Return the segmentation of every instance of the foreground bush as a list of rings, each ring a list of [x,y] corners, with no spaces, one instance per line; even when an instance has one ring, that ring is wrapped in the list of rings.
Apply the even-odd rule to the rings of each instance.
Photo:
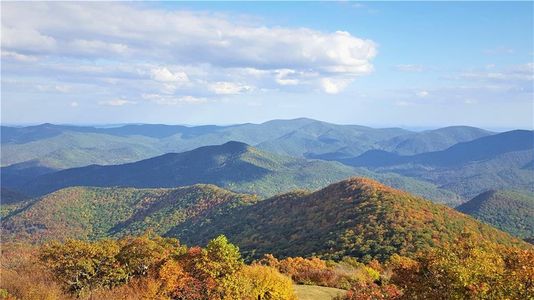
[[[209,242],[205,248],[198,247],[186,248],[175,239],[145,236],[131,237],[120,240],[106,240],[93,242],[70,240],[63,243],[53,242],[38,248],[26,245],[12,245],[2,251],[0,299],[43,299],[47,300],[60,299],[155,299],[196,300],[269,299],[273,300],[294,299],[291,279],[281,274],[274,268],[256,265],[248,266],[243,263],[238,248],[230,243],[223,235]]]
[[[146,236],[91,242],[71,240],[64,243],[53,242],[40,247],[21,244],[6,244],[1,247],[0,284],[0,299],[53,299],[186,300],[295,300],[292,283],[318,285],[346,289],[348,293],[338,299],[347,300],[408,299],[534,299],[534,250],[501,246],[466,234],[441,248],[431,248],[412,257],[393,255],[385,265],[373,260],[365,265],[353,258],[345,258],[338,262],[326,261],[316,258],[286,258],[280,260],[269,254],[258,262],[248,265],[243,262],[238,248],[230,243],[223,235],[210,241],[206,247],[185,247],[175,239]]]
[[[414,259],[398,256],[392,256],[390,264],[392,272],[391,282],[401,288],[404,294],[402,299],[441,299],[446,295],[446,299],[534,299],[534,251],[515,248],[508,248],[485,241],[477,240],[470,234],[464,234],[454,243],[442,248],[431,249],[420,254]]]
[[[326,261],[316,257],[310,258],[295,257],[295,258],[290,257],[280,260],[269,254],[260,260],[260,264],[266,265],[275,268],[281,273],[291,277],[295,283],[309,285],[316,285],[344,289],[350,289],[353,285],[374,282],[380,278],[380,273],[376,270],[377,266],[372,267],[371,264],[365,265],[359,262],[355,259],[346,257],[342,261],[338,262]]]

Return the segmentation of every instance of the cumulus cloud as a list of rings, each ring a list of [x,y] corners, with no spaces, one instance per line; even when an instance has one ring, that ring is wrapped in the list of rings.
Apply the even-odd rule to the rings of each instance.
[[[321,86],[324,91],[325,92],[329,94],[337,94],[341,92],[351,81],[346,79],[326,78],[321,79]]]
[[[377,55],[377,46],[373,41],[357,37],[346,31],[323,32],[308,28],[268,27],[232,16],[186,11],[165,11],[141,5],[120,3],[56,2],[23,3],[5,2],[2,6],[2,47],[5,55],[18,60],[39,59],[37,69],[54,68],[61,64],[62,69],[55,72],[90,72],[111,82],[119,71],[109,74],[110,66],[123,66],[135,80],[145,77],[159,84],[160,90],[170,94],[191,94],[187,88],[206,89],[217,95],[239,94],[253,89],[260,91],[274,84],[281,88],[297,86],[312,90],[318,87],[328,93],[339,93],[356,77],[370,73],[373,69],[372,60]],[[92,64],[80,69],[80,63],[90,60]],[[153,84],[145,81],[137,83],[152,88]]]
[[[215,94],[220,95],[233,95],[252,90],[253,88],[250,86],[238,83],[230,82],[216,82],[210,85],[210,90],[212,90]]]
[[[277,83],[284,86],[287,85],[295,85],[299,84],[299,79],[296,78],[296,72],[295,70],[287,69],[283,69],[281,70],[277,70],[276,72],[275,79]]]
[[[152,76],[154,80],[162,82],[173,82],[184,83],[189,81],[189,79],[186,73],[182,72],[171,72],[169,69],[165,68],[156,68],[151,71],[152,72]]]

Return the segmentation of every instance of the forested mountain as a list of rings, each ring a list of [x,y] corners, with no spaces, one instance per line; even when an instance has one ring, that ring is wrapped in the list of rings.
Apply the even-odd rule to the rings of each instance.
[[[338,125],[304,118],[289,120],[274,120],[259,124],[242,124],[227,126],[192,126],[144,124],[104,128],[85,126],[70,126],[47,124],[24,127],[1,126],[1,139],[2,147],[1,166],[6,166],[33,161],[42,166],[57,169],[79,167],[94,164],[114,164],[131,162],[170,152],[182,152],[204,146],[224,143],[230,141],[240,141],[274,153],[311,158],[338,159],[354,157],[368,150],[379,149],[408,154],[440,150],[456,143],[470,140],[491,133],[484,130],[467,127],[454,127],[422,132],[413,132],[398,128],[377,129],[363,126],[351,125]]]
[[[312,193],[302,192],[293,192],[261,201],[256,204],[238,208],[230,213],[212,217],[208,215],[209,222],[187,221],[173,228],[168,235],[177,237],[189,243],[202,243],[219,234],[225,234],[242,249],[243,253],[252,257],[259,257],[267,252],[280,256],[309,256],[316,255],[326,258],[339,259],[345,256],[360,258],[366,261],[372,258],[385,259],[395,253],[403,255],[412,255],[419,250],[453,241],[465,230],[473,231],[477,237],[506,244],[521,244],[521,242],[507,234],[475,220],[450,208],[442,206],[404,192],[390,188],[372,180],[360,178],[351,178],[334,184]]]
[[[522,238],[534,238],[534,194],[507,190],[489,190],[479,195],[467,202],[457,207],[458,210],[505,231]]]
[[[405,135],[397,136],[385,141],[379,143],[382,149],[402,155],[409,155],[442,150],[461,142],[467,142],[486,136],[491,135],[496,133],[478,128],[466,126],[452,126],[443,128],[415,133],[410,133]]]
[[[217,215],[222,212],[230,210],[237,206],[246,205],[257,201],[256,197],[250,195],[236,194],[212,185],[194,185],[190,186],[168,189],[103,188],[85,187],[73,187],[60,190],[37,199],[18,210],[10,213],[2,222],[3,239],[10,239],[40,241],[54,239],[63,240],[67,238],[90,239],[99,239],[119,236],[141,234],[148,229],[160,234],[166,233],[171,228],[188,219],[202,219],[205,214]]]
[[[421,180],[428,181],[469,199],[489,189],[514,189],[534,191],[534,170],[530,167],[534,159],[534,131],[517,130],[484,137],[468,142],[457,144],[443,151],[430,152],[408,156],[404,156],[389,152],[377,150],[369,151],[357,157],[340,161],[349,165],[366,167],[379,172],[392,172]]]
[[[42,165],[54,168],[66,168],[83,166],[91,164],[112,164],[130,162],[170,152],[181,152],[204,146],[224,143],[232,140],[254,145],[277,139],[289,134],[310,134],[316,137],[328,131],[341,131],[333,134],[352,136],[365,134],[371,136],[383,130],[359,126],[348,126],[336,125],[309,119],[302,118],[291,120],[274,120],[259,124],[243,124],[227,126],[203,126],[155,125],[144,124],[107,128],[56,125],[48,124],[18,128],[2,126],[2,166],[34,160],[38,160]],[[408,132],[398,129],[384,137],[390,137]],[[299,153],[312,152],[304,144],[299,146]],[[278,149],[274,153],[288,154],[283,145]],[[369,144],[363,149],[370,149]],[[319,144],[327,145],[328,141]]]
[[[323,158],[324,154],[330,157],[348,157],[360,154],[367,150],[375,148],[377,142],[408,133],[408,131],[398,128],[394,128],[376,129],[362,126],[352,125],[338,125],[317,121],[312,123],[305,125],[278,138],[259,143],[257,147],[271,152],[284,154],[294,156],[313,158]]]
[[[103,166],[98,165],[69,169],[43,175],[35,178],[22,187],[30,195],[42,195],[68,186],[99,186],[108,187],[115,186],[149,188],[172,187],[202,183],[210,183],[238,191],[245,191],[262,195],[270,195],[297,188],[316,188],[355,174],[354,169],[335,162],[313,161],[276,155],[262,151],[239,142],[229,142],[222,145],[201,147],[194,150],[181,153],[170,153],[133,163]]]
[[[171,189],[100,188],[88,187],[75,187],[63,189],[34,200],[23,207],[11,212],[1,223],[5,239],[30,240],[36,241],[71,238],[96,239],[142,233],[148,229],[157,233],[176,237],[190,244],[201,244],[220,234],[225,234],[242,249],[248,257],[257,257],[265,253],[272,253],[278,256],[308,256],[317,255],[327,258],[339,259],[345,256],[352,256],[367,260],[371,258],[385,259],[395,253],[410,255],[426,247],[440,245],[457,237],[464,230],[474,231],[477,237],[501,243],[522,245],[520,241],[487,225],[478,222],[454,210],[383,185],[370,179],[354,178],[333,184],[316,192],[297,191],[260,201],[257,197],[229,192],[212,185],[197,185]]]
[[[296,189],[317,189],[339,180],[356,175],[374,178],[386,184],[409,191],[441,203],[453,206],[460,204],[462,199],[454,193],[439,188],[431,183],[420,181],[391,173],[374,173],[362,168],[355,168],[338,163],[318,160],[309,160],[277,155],[263,151],[239,142],[229,142],[222,145],[201,147],[197,149],[181,153],[171,153],[133,163],[103,166],[95,165],[52,172],[47,169],[40,174],[40,168],[20,169],[15,165],[2,169],[4,186],[27,193],[32,196],[39,196],[65,187],[76,186],[92,186],[111,187],[115,186],[149,188],[172,187],[202,183],[215,184],[234,191],[270,196]]]
[[[409,156],[404,156],[377,150],[372,150],[352,159],[343,160],[348,164],[358,166],[383,167],[394,165],[409,164],[417,164],[442,167],[460,165],[487,160],[511,152],[515,152],[532,150],[534,146],[534,131],[520,130],[515,130],[481,138],[469,142],[459,143],[443,151],[430,152]]]

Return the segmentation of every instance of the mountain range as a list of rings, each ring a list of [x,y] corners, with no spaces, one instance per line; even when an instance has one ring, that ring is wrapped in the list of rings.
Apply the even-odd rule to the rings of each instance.
[[[39,203],[55,203],[53,199],[70,199],[62,206],[69,207],[68,201],[78,202],[80,197],[91,203],[112,197],[111,203],[136,203],[142,199],[150,205],[168,205],[177,188],[197,196],[196,191],[210,187],[211,193],[251,199],[242,202],[257,207],[271,203],[284,207],[286,199],[313,197],[311,192],[352,176],[361,176],[433,201],[453,207],[482,221],[524,239],[533,239],[531,194],[534,190],[534,131],[519,130],[497,133],[473,127],[459,126],[416,132],[395,128],[378,129],[354,125],[339,125],[303,118],[291,120],[275,120],[259,124],[243,124],[226,126],[129,125],[113,127],[68,126],[47,124],[24,127],[2,126],[1,211],[5,228],[25,228],[23,232],[42,232],[41,227],[52,229],[51,225],[21,221],[21,213],[39,207]],[[80,236],[94,238],[122,234],[151,227],[142,222],[131,222],[144,225],[120,225],[134,214],[144,214],[133,209],[117,218],[119,223],[95,229],[81,221],[75,232],[82,232]],[[172,229],[168,224],[159,229],[158,234],[173,233],[187,240],[186,230],[210,233],[210,228],[185,218],[180,220]],[[239,208],[226,218],[238,216],[246,221]],[[302,246],[310,253],[325,254],[316,249]],[[251,237],[235,236],[245,244]],[[68,213],[86,209],[75,207]],[[330,228],[346,228],[340,223]],[[66,230],[50,230],[55,235]],[[215,215],[208,219],[219,222]],[[199,196],[211,203],[208,196]],[[331,253],[345,253],[338,249]],[[47,234],[37,234],[45,239]],[[272,208],[266,205],[265,212]]]
[[[135,161],[171,152],[181,152],[209,145],[221,144],[230,141],[240,141],[267,151],[279,154],[312,158],[343,158],[354,157],[368,150],[379,149],[404,154],[411,154],[441,150],[460,142],[467,141],[492,134],[491,132],[473,127],[459,126],[421,132],[414,132],[398,128],[377,129],[363,126],[351,125],[338,125],[305,118],[289,120],[274,120],[259,124],[243,124],[227,126],[204,126],[156,125],[144,124],[105,128],[46,124],[24,127],[1,126],[1,141],[3,152],[1,159],[2,167],[15,164],[32,162],[40,166],[56,169],[78,167],[93,164],[115,164]]]
[[[214,214],[241,205],[257,201],[256,197],[249,195],[236,194],[212,185],[194,185],[190,186],[168,189],[103,188],[89,187],[72,187],[63,189],[36,199],[27,203],[20,208],[9,213],[2,222],[3,238],[10,239],[40,241],[71,238],[86,239],[99,239],[107,237],[117,237],[129,234],[141,234],[149,228],[157,233],[163,234],[181,222],[212,210]]]
[[[431,182],[442,188],[449,190],[467,199],[471,198],[490,189],[516,189],[534,192],[534,171],[532,167],[534,160],[534,132],[525,130],[515,130],[480,138],[472,141],[459,143],[444,150],[411,155],[401,155],[380,150],[370,150],[356,157],[340,160],[345,164],[354,166],[365,167],[376,172],[391,172],[425,181]]]
[[[52,239],[80,238],[97,239],[143,233],[147,228],[161,234],[177,237],[188,244],[202,244],[216,235],[224,234],[239,246],[246,257],[253,258],[266,253],[272,253],[278,256],[318,256],[335,259],[351,256],[367,261],[373,258],[383,260],[395,253],[412,256],[418,250],[452,241],[465,230],[471,231],[478,237],[504,244],[528,247],[523,242],[452,209],[386,186],[372,180],[361,178],[350,178],[314,192],[297,191],[284,194],[260,201],[257,197],[230,192],[212,185],[196,185],[171,189],[153,189],[74,187],[63,189],[34,200],[21,209],[11,212],[2,222],[3,238],[20,240],[27,239],[40,241]]]
[[[262,196],[270,196],[296,189],[316,189],[345,178],[356,175],[375,178],[387,184],[451,205],[458,204],[460,199],[455,194],[439,188],[431,184],[395,174],[382,174],[374,173],[362,168],[356,168],[336,162],[314,160],[278,155],[263,151],[240,142],[228,142],[221,145],[207,146],[180,153],[170,153],[137,162],[118,165],[95,165],[41,173],[36,170],[30,172],[26,169],[18,170],[13,166],[2,168],[4,186],[23,192],[30,196],[40,196],[66,187],[79,186],[158,188],[166,188],[203,183],[217,185],[237,192],[252,193]]]

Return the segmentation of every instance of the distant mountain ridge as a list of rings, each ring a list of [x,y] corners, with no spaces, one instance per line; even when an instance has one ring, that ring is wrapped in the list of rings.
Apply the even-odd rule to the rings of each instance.
[[[469,199],[489,189],[514,189],[534,192],[534,170],[531,166],[534,160],[534,131],[520,130],[516,130],[483,137],[469,142],[459,143],[444,150],[404,156],[380,150],[372,150],[356,157],[339,160],[345,164],[367,168],[376,172],[391,172],[420,180],[427,181]]]
[[[459,143],[441,151],[423,153],[410,156],[403,156],[396,154],[378,150],[371,150],[355,158],[342,161],[350,165],[361,166],[369,166],[378,167],[399,164],[415,163],[429,165],[448,166],[458,164],[464,164],[474,161],[478,161],[494,157],[494,156],[510,152],[529,150],[534,149],[534,131],[520,130],[514,130],[480,138],[472,141]]]
[[[278,189],[286,190],[298,186],[314,186],[318,184],[326,184],[353,175],[355,170],[337,163],[317,161],[307,161],[302,159],[280,156],[261,151],[243,143],[231,141],[221,145],[201,147],[190,151],[179,153],[170,153],[132,163],[105,166],[97,165],[68,169],[40,176],[34,179],[22,188],[32,195],[42,195],[68,186],[95,186],[108,187],[115,186],[144,188],[173,187],[200,183],[215,184],[237,190],[244,190],[251,186],[251,191],[264,195],[262,188],[268,189],[272,192],[276,193]]]
[[[245,143],[268,156],[267,160],[284,160],[288,165],[276,163],[276,173],[260,164],[263,158],[250,164],[244,163],[240,165],[250,177],[247,184],[235,177],[222,182],[208,178],[210,174],[223,180],[225,176],[215,168],[193,180],[186,180],[183,174],[153,176],[143,180],[151,183],[150,187],[173,187],[177,184],[214,183],[235,191],[254,193],[269,196],[299,187],[315,189],[335,181],[354,175],[366,176],[452,206],[457,205],[489,189],[519,189],[534,192],[534,149],[531,131],[519,130],[495,134],[486,130],[465,126],[455,126],[420,132],[413,132],[398,128],[377,129],[358,125],[337,125],[305,118],[289,120],[274,120],[259,124],[241,124],[226,126],[132,125],[109,128],[83,127],[46,124],[20,128],[2,127],[2,185],[15,190],[26,188],[26,183],[35,181],[34,187],[28,187],[32,195],[38,195],[77,183],[74,179],[58,177],[54,184],[42,178],[53,178],[58,170],[91,166],[91,173],[106,170],[104,166],[130,164],[149,159],[149,164],[157,163],[156,157],[173,160],[165,154],[191,151],[200,147],[218,145],[231,141]],[[99,179],[79,179],[79,185],[102,185],[103,177],[120,186],[139,186],[130,174],[119,181],[106,175]],[[273,158],[277,155],[287,155],[302,159],[299,163],[289,163],[287,158]],[[317,160],[338,161],[348,166],[329,164]],[[308,174],[299,177],[300,170]]]
[[[3,169],[3,173],[8,176],[3,181],[5,185],[15,190],[23,191],[31,196],[40,196],[66,187],[75,186],[165,188],[203,183],[217,185],[238,192],[258,194],[263,197],[285,192],[299,188],[316,189],[345,178],[356,175],[371,177],[386,183],[432,199],[438,202],[454,205],[458,204],[460,198],[453,193],[438,188],[432,184],[393,174],[377,174],[364,169],[349,167],[337,162],[304,159],[278,155],[266,152],[240,142],[231,141],[221,145],[207,146],[180,153],[170,153],[136,162],[118,165],[92,165],[85,167],[39,173],[37,168],[19,170],[12,166]]]
[[[465,126],[451,126],[432,130],[428,130],[416,133],[412,133],[395,137],[389,140],[379,143],[383,148],[383,150],[389,151],[401,155],[408,155],[443,150],[458,143],[471,141],[486,136],[496,134],[496,133],[475,127]]]
[[[352,157],[373,149],[392,150],[402,153],[414,154],[431,150],[441,150],[453,144],[492,133],[485,130],[467,127],[454,127],[418,133],[398,128],[373,128],[355,125],[338,125],[306,118],[288,120],[274,120],[258,124],[241,124],[226,126],[218,126],[212,125],[196,126],[144,124],[105,128],[46,124],[24,127],[1,126],[1,139],[3,151],[1,159],[2,166],[37,160],[40,165],[56,169],[78,167],[94,164],[114,164],[131,162],[171,152],[182,152],[204,146],[220,144],[233,140],[243,142],[277,154],[323,159],[338,159]]]

